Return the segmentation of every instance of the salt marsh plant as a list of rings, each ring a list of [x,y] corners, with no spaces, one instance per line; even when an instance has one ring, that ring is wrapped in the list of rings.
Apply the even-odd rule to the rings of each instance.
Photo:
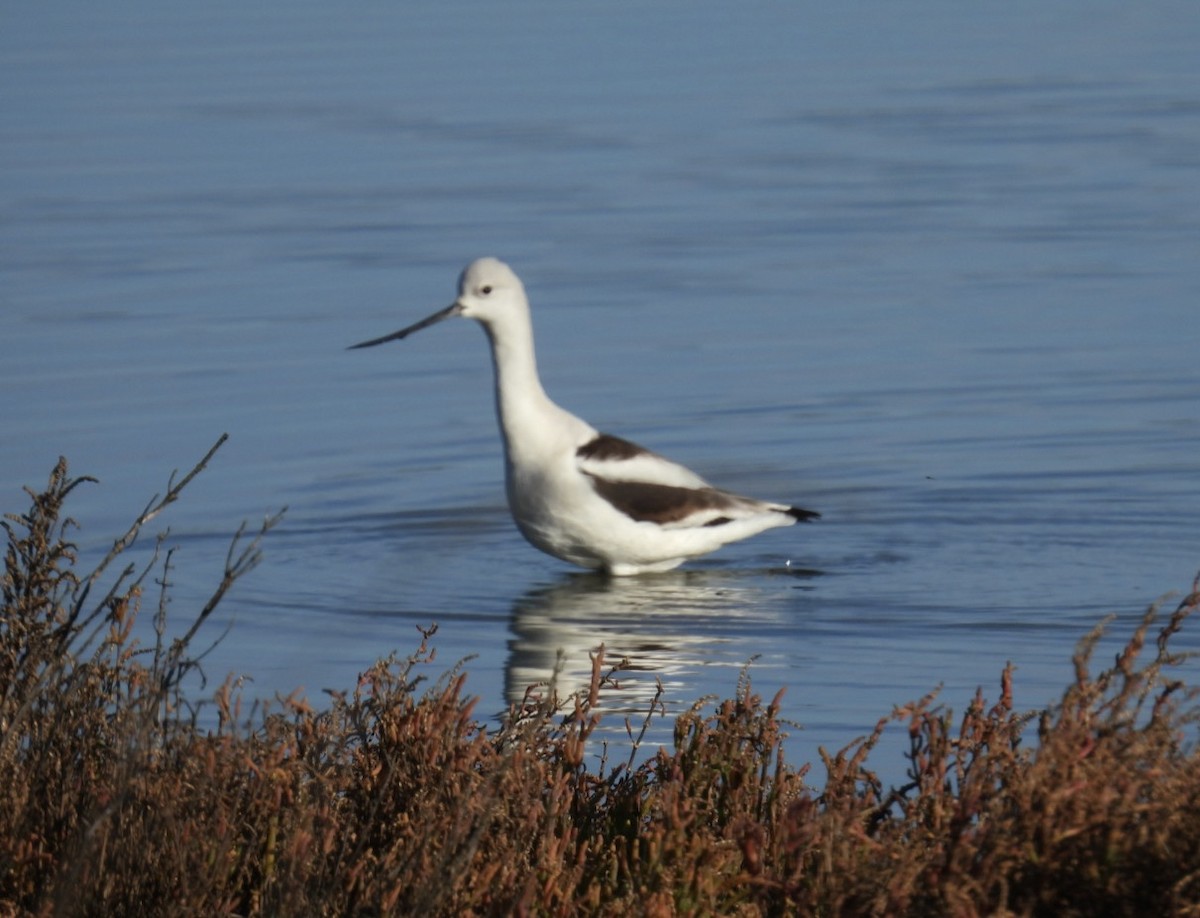
[[[957,718],[932,695],[898,707],[863,739],[800,768],[786,762],[778,701],[763,702],[745,674],[734,697],[710,708],[701,702],[677,719],[673,743],[642,759],[596,760],[589,749],[608,675],[602,652],[596,653],[591,686],[566,700],[529,697],[498,727],[476,721],[461,668],[434,673],[431,628],[413,653],[380,659],[321,710],[296,697],[249,704],[229,681],[207,699],[189,697],[184,681],[204,653],[193,646],[223,595],[258,562],[262,539],[279,517],[233,540],[222,579],[179,637],[169,638],[165,594],[172,553],[161,540],[141,568],[125,565],[102,595],[99,585],[147,524],[202,470],[210,455],[149,504],[94,571],[80,574],[64,502],[81,483],[61,460],[25,514],[8,515],[0,644],[0,913],[86,915],[544,914],[549,915],[1200,915],[1200,785],[1196,693],[1181,677],[1188,660],[1169,645],[1200,603],[1197,587],[1167,615],[1151,607],[1112,664],[1093,673],[1102,625],[1080,641],[1072,681],[1057,704],[1039,713],[1013,709],[1011,668],[1001,673],[995,701],[980,693]],[[887,722],[908,725],[907,781],[885,788],[869,759]],[[153,606],[154,647],[139,645],[133,627],[145,603]]]

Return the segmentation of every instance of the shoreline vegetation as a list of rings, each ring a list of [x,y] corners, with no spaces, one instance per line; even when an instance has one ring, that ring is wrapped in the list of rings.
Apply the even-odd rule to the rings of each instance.
[[[223,578],[180,637],[169,637],[166,613],[171,551],[160,536],[148,562],[111,573],[143,529],[206,465],[224,438],[190,472],[151,502],[93,572],[79,573],[64,502],[79,484],[61,459],[25,514],[8,514],[0,643],[0,915],[1180,915],[1200,915],[1200,708],[1170,642],[1200,605],[1200,584],[1171,610],[1152,605],[1109,666],[1092,659],[1106,622],[1081,639],[1074,657],[1074,677],[1054,706],[1031,713],[1013,709],[1011,665],[1000,674],[997,698],[980,691],[960,715],[938,705],[935,693],[897,707],[869,735],[811,765],[786,762],[778,703],[757,697],[745,672],[733,699],[696,705],[676,719],[673,746],[616,763],[587,751],[610,670],[599,651],[588,690],[554,702],[530,693],[497,728],[475,721],[461,666],[433,675],[433,628],[411,655],[382,658],[321,710],[294,696],[246,706],[233,680],[201,700],[186,689],[204,654],[197,635],[228,589],[254,567],[276,516],[231,542]],[[906,782],[885,788],[869,760],[885,725],[907,724]],[[155,644],[146,647],[132,636],[138,614],[153,614]]]

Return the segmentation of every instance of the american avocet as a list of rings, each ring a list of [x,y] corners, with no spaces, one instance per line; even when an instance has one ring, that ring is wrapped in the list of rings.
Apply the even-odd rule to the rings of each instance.
[[[744,497],[716,488],[690,470],[619,437],[604,434],[552,402],[543,389],[537,371],[530,309],[522,282],[505,263],[485,257],[468,265],[459,277],[458,296],[451,305],[400,331],[352,346],[360,349],[402,338],[455,315],[480,321],[489,337],[493,359],[497,413],[506,456],[506,490],[511,513],[521,533],[534,546],[566,562],[619,575],[670,570],[687,560],[762,531],[820,517],[815,511]]]

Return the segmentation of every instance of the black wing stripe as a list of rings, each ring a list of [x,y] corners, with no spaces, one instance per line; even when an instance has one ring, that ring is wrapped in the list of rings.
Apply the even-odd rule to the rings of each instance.
[[[617,509],[634,520],[666,524],[680,521],[698,512],[709,510],[721,510],[735,506],[729,496],[713,488],[695,489],[641,482],[609,480],[588,474],[597,493]],[[705,525],[717,525],[716,519]]]
[[[584,460],[611,461],[623,461],[642,455],[655,455],[648,450],[632,442],[619,437],[602,433],[576,449],[576,456],[580,459]]]

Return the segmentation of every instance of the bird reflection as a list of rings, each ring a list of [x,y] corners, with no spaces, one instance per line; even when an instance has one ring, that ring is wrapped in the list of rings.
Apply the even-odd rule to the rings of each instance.
[[[676,571],[634,578],[612,578],[597,574],[572,574],[553,584],[530,591],[514,604],[505,679],[506,701],[520,705],[529,690],[536,697],[564,699],[589,687],[592,668],[591,655],[604,645],[604,672],[614,668],[616,685],[602,690],[600,712],[625,716],[637,725],[649,711],[660,680],[664,691],[660,702],[665,712],[674,715],[689,707],[714,685],[734,681],[701,669],[717,666],[740,668],[748,662],[748,639],[757,629],[772,630],[790,605],[769,600],[768,595],[779,596],[770,579],[747,577],[744,571],[702,570]],[[807,578],[816,572],[787,568],[771,572]]]

